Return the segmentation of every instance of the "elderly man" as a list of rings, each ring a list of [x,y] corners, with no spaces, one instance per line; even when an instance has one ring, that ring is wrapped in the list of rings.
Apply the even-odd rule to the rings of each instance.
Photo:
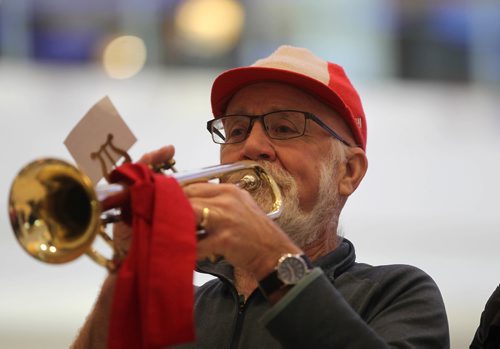
[[[263,211],[269,204],[263,195],[253,196],[231,184],[198,183],[186,187],[185,192],[199,221],[209,234],[197,244],[198,270],[218,277],[196,289],[195,312],[197,341],[181,347],[216,348],[275,348],[279,347],[316,348],[449,348],[447,319],[440,292],[431,278],[419,269],[404,265],[372,266],[356,262],[353,244],[337,234],[338,218],[347,199],[356,189],[367,171],[365,115],[357,93],[341,67],[316,57],[308,50],[283,45],[271,55],[250,66],[226,71],[215,80],[212,90],[212,107],[215,118],[206,124],[214,142],[220,144],[221,163],[228,163],[248,159],[260,162],[278,183],[283,192],[285,205],[284,212],[276,221],[271,221]],[[96,330],[96,324],[104,321],[113,283],[112,277],[105,284],[99,301],[76,343],[94,347],[105,338],[105,332]],[[173,147],[168,147],[144,156],[143,162],[160,162],[173,155]],[[205,258],[215,254],[224,258],[217,263],[211,263]]]

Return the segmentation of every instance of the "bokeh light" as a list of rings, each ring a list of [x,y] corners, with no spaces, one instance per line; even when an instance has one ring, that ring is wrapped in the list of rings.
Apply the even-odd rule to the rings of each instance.
[[[240,37],[244,22],[244,10],[240,3],[233,0],[189,0],[182,3],[178,8],[175,17],[175,29],[180,46],[186,53],[203,57],[211,57],[221,55],[232,49],[236,44]]]
[[[114,39],[105,47],[103,55],[103,65],[104,69],[109,76],[116,79],[126,79],[135,75],[140,72],[146,62],[147,54],[145,43],[141,38],[134,36],[121,36]]]

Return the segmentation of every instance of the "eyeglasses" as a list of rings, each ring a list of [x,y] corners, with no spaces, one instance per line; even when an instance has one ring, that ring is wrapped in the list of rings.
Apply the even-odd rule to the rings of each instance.
[[[313,121],[325,130],[332,136],[348,146],[351,145],[328,126],[320,119],[316,116],[310,113],[296,110],[279,110],[260,115],[228,115],[213,119],[207,122],[207,130],[211,133],[213,141],[218,144],[233,144],[245,141],[250,133],[255,121],[261,121],[268,137],[272,139],[283,140],[291,139],[304,136],[306,128],[306,122],[308,119]]]

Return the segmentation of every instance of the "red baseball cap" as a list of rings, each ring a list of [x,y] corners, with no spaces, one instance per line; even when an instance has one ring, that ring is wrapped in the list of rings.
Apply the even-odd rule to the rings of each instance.
[[[349,127],[357,143],[362,149],[366,150],[367,131],[364,111],[358,94],[341,66],[324,60],[316,56],[307,49],[290,46],[281,46],[268,57],[258,60],[251,66],[232,69],[224,72],[217,77],[212,86],[211,96],[212,112],[215,117],[219,117],[224,113],[227,105],[233,95],[242,88],[248,85],[266,81],[286,83],[306,91],[331,107],[343,118]]]

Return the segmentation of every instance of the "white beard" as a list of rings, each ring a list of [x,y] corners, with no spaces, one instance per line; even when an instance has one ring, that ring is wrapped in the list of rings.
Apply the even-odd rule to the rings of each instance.
[[[284,169],[274,164],[264,161],[258,162],[274,179],[278,184],[282,192],[284,205],[282,214],[275,221],[299,247],[303,249],[317,239],[323,233],[335,234],[341,208],[341,201],[337,191],[336,178],[339,161],[337,154],[338,147],[334,144],[331,148],[330,154],[324,158],[320,166],[320,174],[318,186],[319,191],[317,201],[310,212],[305,212],[300,208],[299,201],[298,187],[294,178]],[[264,189],[252,194],[258,205],[265,210],[271,208],[271,196],[268,189]]]

